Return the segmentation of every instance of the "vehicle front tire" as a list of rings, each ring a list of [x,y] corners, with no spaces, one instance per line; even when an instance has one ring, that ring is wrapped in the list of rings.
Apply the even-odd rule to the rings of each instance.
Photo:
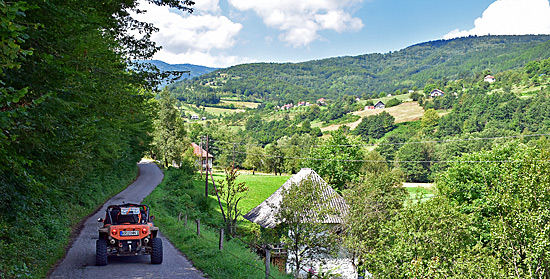
[[[104,239],[98,239],[96,242],[96,265],[100,266],[104,266],[108,264],[107,251],[107,241]]]
[[[153,238],[152,241],[151,264],[161,264],[163,261],[163,249],[162,240],[159,238]]]

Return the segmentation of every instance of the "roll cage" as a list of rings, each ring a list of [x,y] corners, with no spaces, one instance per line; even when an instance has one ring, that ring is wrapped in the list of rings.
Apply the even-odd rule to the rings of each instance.
[[[106,212],[106,216],[104,220],[104,225],[130,224],[144,224],[148,223],[149,219],[149,206],[141,204],[126,203],[121,205],[112,205],[107,208]]]

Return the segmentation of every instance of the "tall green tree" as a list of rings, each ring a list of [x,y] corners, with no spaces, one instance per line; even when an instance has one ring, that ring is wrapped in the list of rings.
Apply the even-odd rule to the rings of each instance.
[[[162,91],[160,95],[158,115],[154,122],[153,143],[152,141],[153,152],[163,164],[166,167],[173,163],[178,165],[181,163],[183,154],[189,147],[190,143],[186,136],[186,132],[182,118],[179,116],[179,112],[175,105],[175,98],[170,95],[167,91]]]
[[[238,205],[244,196],[245,197],[249,189],[245,182],[241,182],[237,183],[236,180],[239,175],[237,168],[232,167],[228,167],[224,170],[226,176],[224,180],[218,180],[218,190],[220,195],[220,199],[225,202],[224,219],[226,223],[226,229],[230,235],[234,236],[236,235],[237,223],[238,219],[242,214]]]
[[[282,199],[276,212],[275,219],[289,233],[284,235],[282,239],[288,252],[290,264],[292,267],[295,278],[299,278],[298,277],[308,259],[314,258],[320,255],[330,255],[336,252],[336,239],[327,225],[323,221],[329,216],[338,216],[339,213],[330,208],[330,202],[333,197],[324,195],[323,185],[317,180],[308,177],[297,183],[292,183],[289,188],[283,189]]]
[[[372,115],[362,119],[361,121],[354,131],[355,134],[367,138],[371,137],[377,139],[381,138],[388,132],[392,130],[394,126],[395,118],[391,115],[385,111],[381,113],[376,115]]]
[[[349,187],[351,182],[358,179],[361,174],[362,161],[364,158],[364,152],[361,146],[361,141],[349,135],[347,131],[342,128],[333,132],[330,137],[311,150],[309,159],[304,161],[304,166],[311,168],[317,172],[322,177],[333,187],[340,191]]]
[[[130,60],[150,58],[159,49],[149,38],[155,29],[152,25],[134,20],[128,11],[137,11],[138,1],[70,1],[46,0],[42,1],[0,1],[0,131],[0,251],[0,276],[9,278],[17,276],[42,277],[55,256],[50,251],[59,251],[66,242],[73,221],[94,208],[119,189],[136,170],[136,163],[149,147],[152,110],[150,101],[153,96],[150,91],[158,81],[155,75],[130,66]],[[190,1],[165,0],[149,2],[189,11]],[[131,31],[141,31],[144,37],[134,38]]]
[[[402,186],[402,179],[397,171],[390,171],[387,165],[382,165],[375,168],[372,168],[373,172],[368,172],[363,181],[344,191],[344,197],[349,208],[347,214],[344,219],[343,229],[344,231],[343,244],[353,257],[351,257],[352,263],[357,269],[356,263],[377,262],[372,255],[376,254],[373,250],[378,249],[378,241],[383,237],[385,224],[403,207],[407,192]]]

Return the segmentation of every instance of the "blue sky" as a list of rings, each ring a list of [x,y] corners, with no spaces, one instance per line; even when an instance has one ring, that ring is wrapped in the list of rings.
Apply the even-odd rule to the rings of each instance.
[[[503,34],[550,34],[550,0],[355,0],[196,0],[195,11],[190,15],[163,7],[158,7],[144,3],[139,7],[149,10],[147,14],[134,15],[139,20],[151,22],[161,30],[151,38],[164,48],[154,58],[173,64],[186,63],[214,67],[222,67],[251,62],[298,62],[331,57],[395,51],[417,43],[470,35]]]

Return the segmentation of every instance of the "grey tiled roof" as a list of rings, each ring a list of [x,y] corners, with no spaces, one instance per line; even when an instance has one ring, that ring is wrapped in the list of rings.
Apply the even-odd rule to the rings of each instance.
[[[332,224],[338,224],[343,222],[342,218],[347,212],[348,207],[344,199],[321,178],[314,170],[307,168],[303,168],[295,175],[289,179],[278,189],[270,196],[260,204],[242,217],[248,220],[254,222],[265,228],[274,228],[279,224],[275,218],[276,213],[282,200],[283,189],[287,189],[293,184],[298,184],[305,179],[309,179],[313,181],[313,183],[319,183],[322,187],[322,198],[328,202],[330,209],[340,213],[340,216],[327,216],[323,221],[323,223]]]

